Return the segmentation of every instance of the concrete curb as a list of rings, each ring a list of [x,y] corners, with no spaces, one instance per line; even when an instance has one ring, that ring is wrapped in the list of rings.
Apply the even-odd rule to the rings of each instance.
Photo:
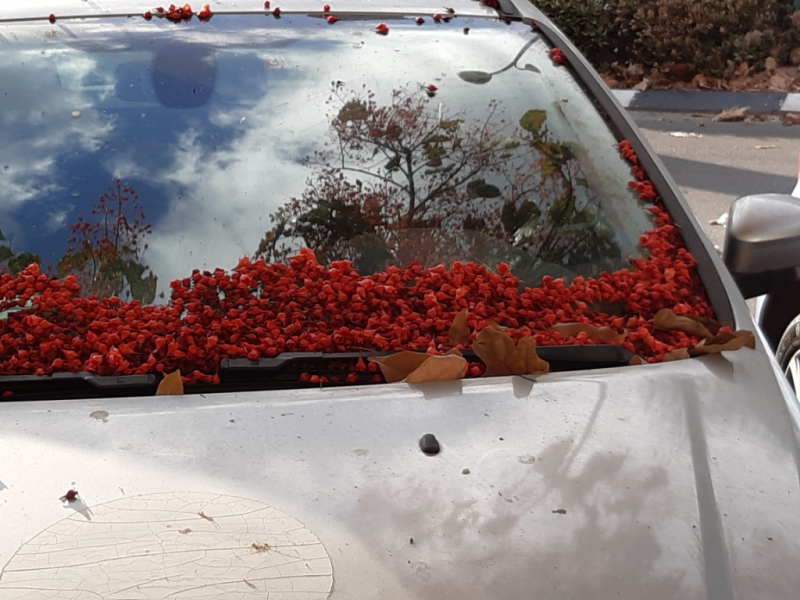
[[[624,107],[630,110],[657,111],[706,112],[716,112],[735,107],[746,107],[753,113],[791,112],[800,112],[800,93],[750,92],[709,91],[681,90],[648,90],[642,91],[626,89],[611,90]]]

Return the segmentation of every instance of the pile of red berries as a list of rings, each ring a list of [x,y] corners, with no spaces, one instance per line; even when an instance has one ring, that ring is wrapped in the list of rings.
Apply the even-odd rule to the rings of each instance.
[[[668,350],[694,346],[700,339],[681,332],[654,330],[652,321],[656,311],[667,307],[676,313],[714,317],[696,269],[696,262],[684,246],[679,233],[639,167],[629,143],[620,142],[619,149],[639,172],[631,184],[654,217],[655,227],[640,237],[640,244],[649,250],[649,257],[632,260],[630,268],[589,278],[577,277],[568,285],[561,279],[544,278],[540,287],[520,289],[519,281],[503,263],[493,272],[474,262],[426,268],[416,264],[361,276],[346,260],[320,266],[311,250],[302,250],[285,265],[242,259],[233,271],[193,272],[190,277],[172,282],[170,302],[165,305],[149,305],[113,298],[84,297],[74,275],[54,280],[33,264],[16,276],[0,275],[0,311],[10,311],[0,322],[0,375],[88,371],[103,375],[166,373],[178,369],[192,382],[214,383],[221,359],[273,357],[283,352],[335,352],[412,350],[439,352],[449,348],[448,330],[458,312],[466,308],[473,336],[491,321],[506,327],[513,338],[533,334],[538,345],[595,343],[583,333],[569,339],[548,330],[553,324],[575,322],[610,327],[627,335],[621,345],[651,362],[660,361]],[[623,316],[605,311],[610,303],[622,307]]]
[[[550,59],[554,62],[559,65],[566,65],[568,61],[562,50],[556,47],[557,48],[552,48],[549,52]]]

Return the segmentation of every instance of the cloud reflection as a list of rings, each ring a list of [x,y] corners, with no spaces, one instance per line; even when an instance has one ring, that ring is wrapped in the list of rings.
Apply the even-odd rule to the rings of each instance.
[[[440,90],[429,106],[442,114],[464,113],[467,118],[483,118],[487,104],[499,98],[510,126],[529,108],[545,109],[553,136],[588,148],[580,160],[592,187],[613,200],[602,205],[622,239],[634,240],[651,225],[644,214],[629,210],[626,165],[609,148],[615,140],[598,119],[573,107],[583,104],[568,77],[547,62],[545,44],[537,40],[523,58],[540,66],[541,72],[511,69],[482,86],[469,85],[455,75],[466,69],[493,71],[507,63],[531,38],[528,29],[466,20],[476,32],[485,26],[489,33],[508,32],[491,38],[437,30],[432,44],[430,31],[397,22],[390,37],[375,36],[359,21],[330,27],[316,19],[293,17],[261,20],[256,28],[251,17],[226,17],[208,25],[192,23],[177,28],[161,24],[87,22],[74,28],[76,38],[48,40],[45,58],[36,50],[0,53],[0,68],[4,74],[0,104],[0,123],[16,143],[0,147],[0,225],[23,241],[39,225],[52,234],[64,229],[116,177],[140,191],[147,216],[154,226],[145,260],[159,278],[160,292],[166,289],[170,280],[187,276],[194,269],[232,268],[242,255],[252,255],[265,232],[271,228],[270,214],[303,191],[312,172],[300,162],[327,140],[329,119],[336,106],[327,103],[332,82],[341,81],[350,91],[373,90],[379,103],[387,101],[393,89],[434,83]],[[192,109],[164,107],[153,92],[147,69],[159,48],[178,41],[184,46],[201,43],[215,49],[218,67],[215,87],[206,104]],[[35,202],[45,202],[44,223],[20,222],[33,214]],[[573,129],[592,117],[599,125],[578,136]],[[576,98],[562,106],[559,100],[570,95]],[[50,244],[56,246],[57,235],[49,235]],[[78,190],[79,201],[69,197]]]

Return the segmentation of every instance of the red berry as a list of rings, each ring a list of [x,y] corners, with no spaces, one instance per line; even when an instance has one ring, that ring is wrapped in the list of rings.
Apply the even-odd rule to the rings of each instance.
[[[76,490],[72,489],[70,489],[65,495],[60,498],[61,501],[73,502],[74,501],[78,498],[79,494]]]

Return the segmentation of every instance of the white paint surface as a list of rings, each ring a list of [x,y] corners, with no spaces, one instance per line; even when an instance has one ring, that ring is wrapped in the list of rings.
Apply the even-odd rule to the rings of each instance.
[[[332,567],[328,554],[319,539],[299,521],[281,511],[256,501],[235,497],[202,493],[174,492],[122,498],[96,506],[87,506],[81,501],[72,502],[73,514],[47,528],[21,547],[4,568],[0,580],[0,598],[7,600],[69,599],[82,600],[223,598],[228,599],[267,598],[285,600],[323,600],[331,593],[333,582]]]

